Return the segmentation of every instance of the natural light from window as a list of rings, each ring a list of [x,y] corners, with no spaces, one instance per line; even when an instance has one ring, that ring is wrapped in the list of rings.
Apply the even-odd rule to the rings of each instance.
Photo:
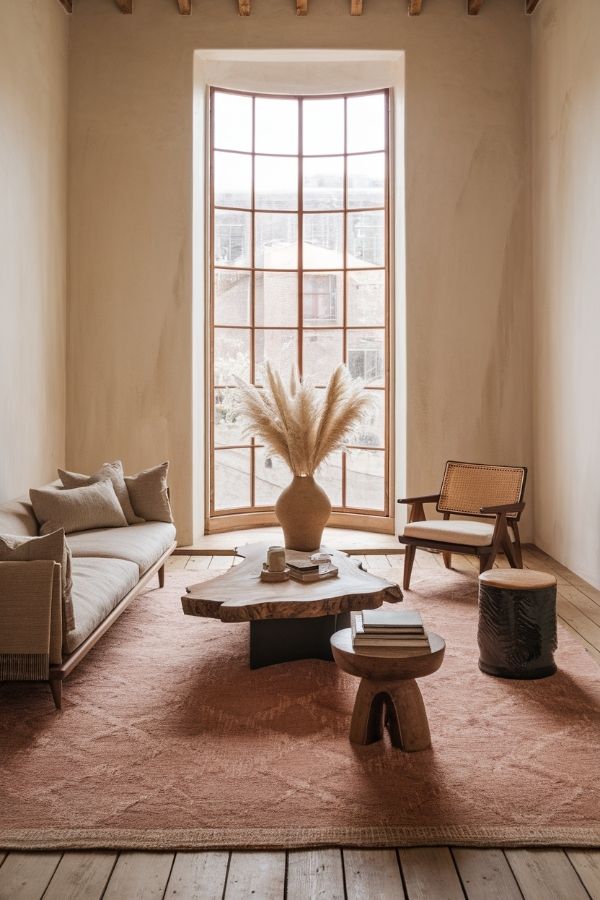
[[[322,388],[336,364],[345,361],[352,375],[362,379],[372,398],[372,413],[346,452],[333,456],[317,475],[335,510],[349,515],[389,515],[389,362],[388,91],[309,98],[255,95],[212,89],[210,141],[211,179],[211,346],[210,517],[270,509],[291,476],[283,463],[244,435],[237,412],[234,375],[261,385],[266,359],[286,375],[295,363],[301,374]]]

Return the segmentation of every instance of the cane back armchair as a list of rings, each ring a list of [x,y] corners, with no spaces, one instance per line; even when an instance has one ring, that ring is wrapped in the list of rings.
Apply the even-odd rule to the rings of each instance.
[[[408,522],[398,540],[406,546],[403,587],[408,590],[417,547],[442,551],[445,566],[451,569],[452,553],[471,554],[479,557],[480,573],[492,568],[498,551],[504,551],[512,568],[523,568],[518,522],[525,505],[523,501],[527,472],[526,467],[447,461],[441,487],[437,494],[402,499],[397,502],[409,505]],[[442,514],[443,519],[427,520],[424,511],[424,503],[435,503],[437,511]],[[450,519],[459,515],[461,519]]]

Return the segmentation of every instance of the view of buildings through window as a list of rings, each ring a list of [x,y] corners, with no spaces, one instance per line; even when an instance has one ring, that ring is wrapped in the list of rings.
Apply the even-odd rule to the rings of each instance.
[[[362,378],[373,400],[372,412],[347,451],[329,459],[317,476],[337,510],[387,515],[388,423],[387,343],[388,281],[387,273],[388,95],[386,91],[330,97],[291,97],[251,95],[213,89],[211,93],[211,351],[211,515],[271,507],[290,478],[284,464],[266,454],[264,448],[243,436],[243,428],[237,414],[234,375],[260,385],[266,359],[286,375],[293,364],[318,387],[324,387],[333,368],[344,360],[353,376]]]

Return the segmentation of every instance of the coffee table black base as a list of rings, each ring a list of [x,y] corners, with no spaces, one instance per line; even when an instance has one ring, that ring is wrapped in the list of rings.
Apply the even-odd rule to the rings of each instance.
[[[350,612],[336,615],[331,615],[308,618],[292,618],[254,620],[250,621],[250,668],[254,669],[270,665],[304,659],[319,659],[331,661],[333,657],[331,652],[330,637],[337,631],[350,626]]]

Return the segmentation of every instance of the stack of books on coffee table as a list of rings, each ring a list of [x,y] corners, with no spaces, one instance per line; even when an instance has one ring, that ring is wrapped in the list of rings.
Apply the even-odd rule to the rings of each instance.
[[[295,580],[304,583],[310,583],[324,580],[338,576],[338,568],[330,561],[323,563],[316,562],[310,559],[298,557],[289,557],[286,553],[286,563],[289,570],[289,576]]]
[[[430,648],[429,639],[424,627],[420,613],[415,610],[388,610],[376,609],[354,614],[352,618],[352,630],[353,648],[356,653],[390,656],[416,656],[427,652]]]

